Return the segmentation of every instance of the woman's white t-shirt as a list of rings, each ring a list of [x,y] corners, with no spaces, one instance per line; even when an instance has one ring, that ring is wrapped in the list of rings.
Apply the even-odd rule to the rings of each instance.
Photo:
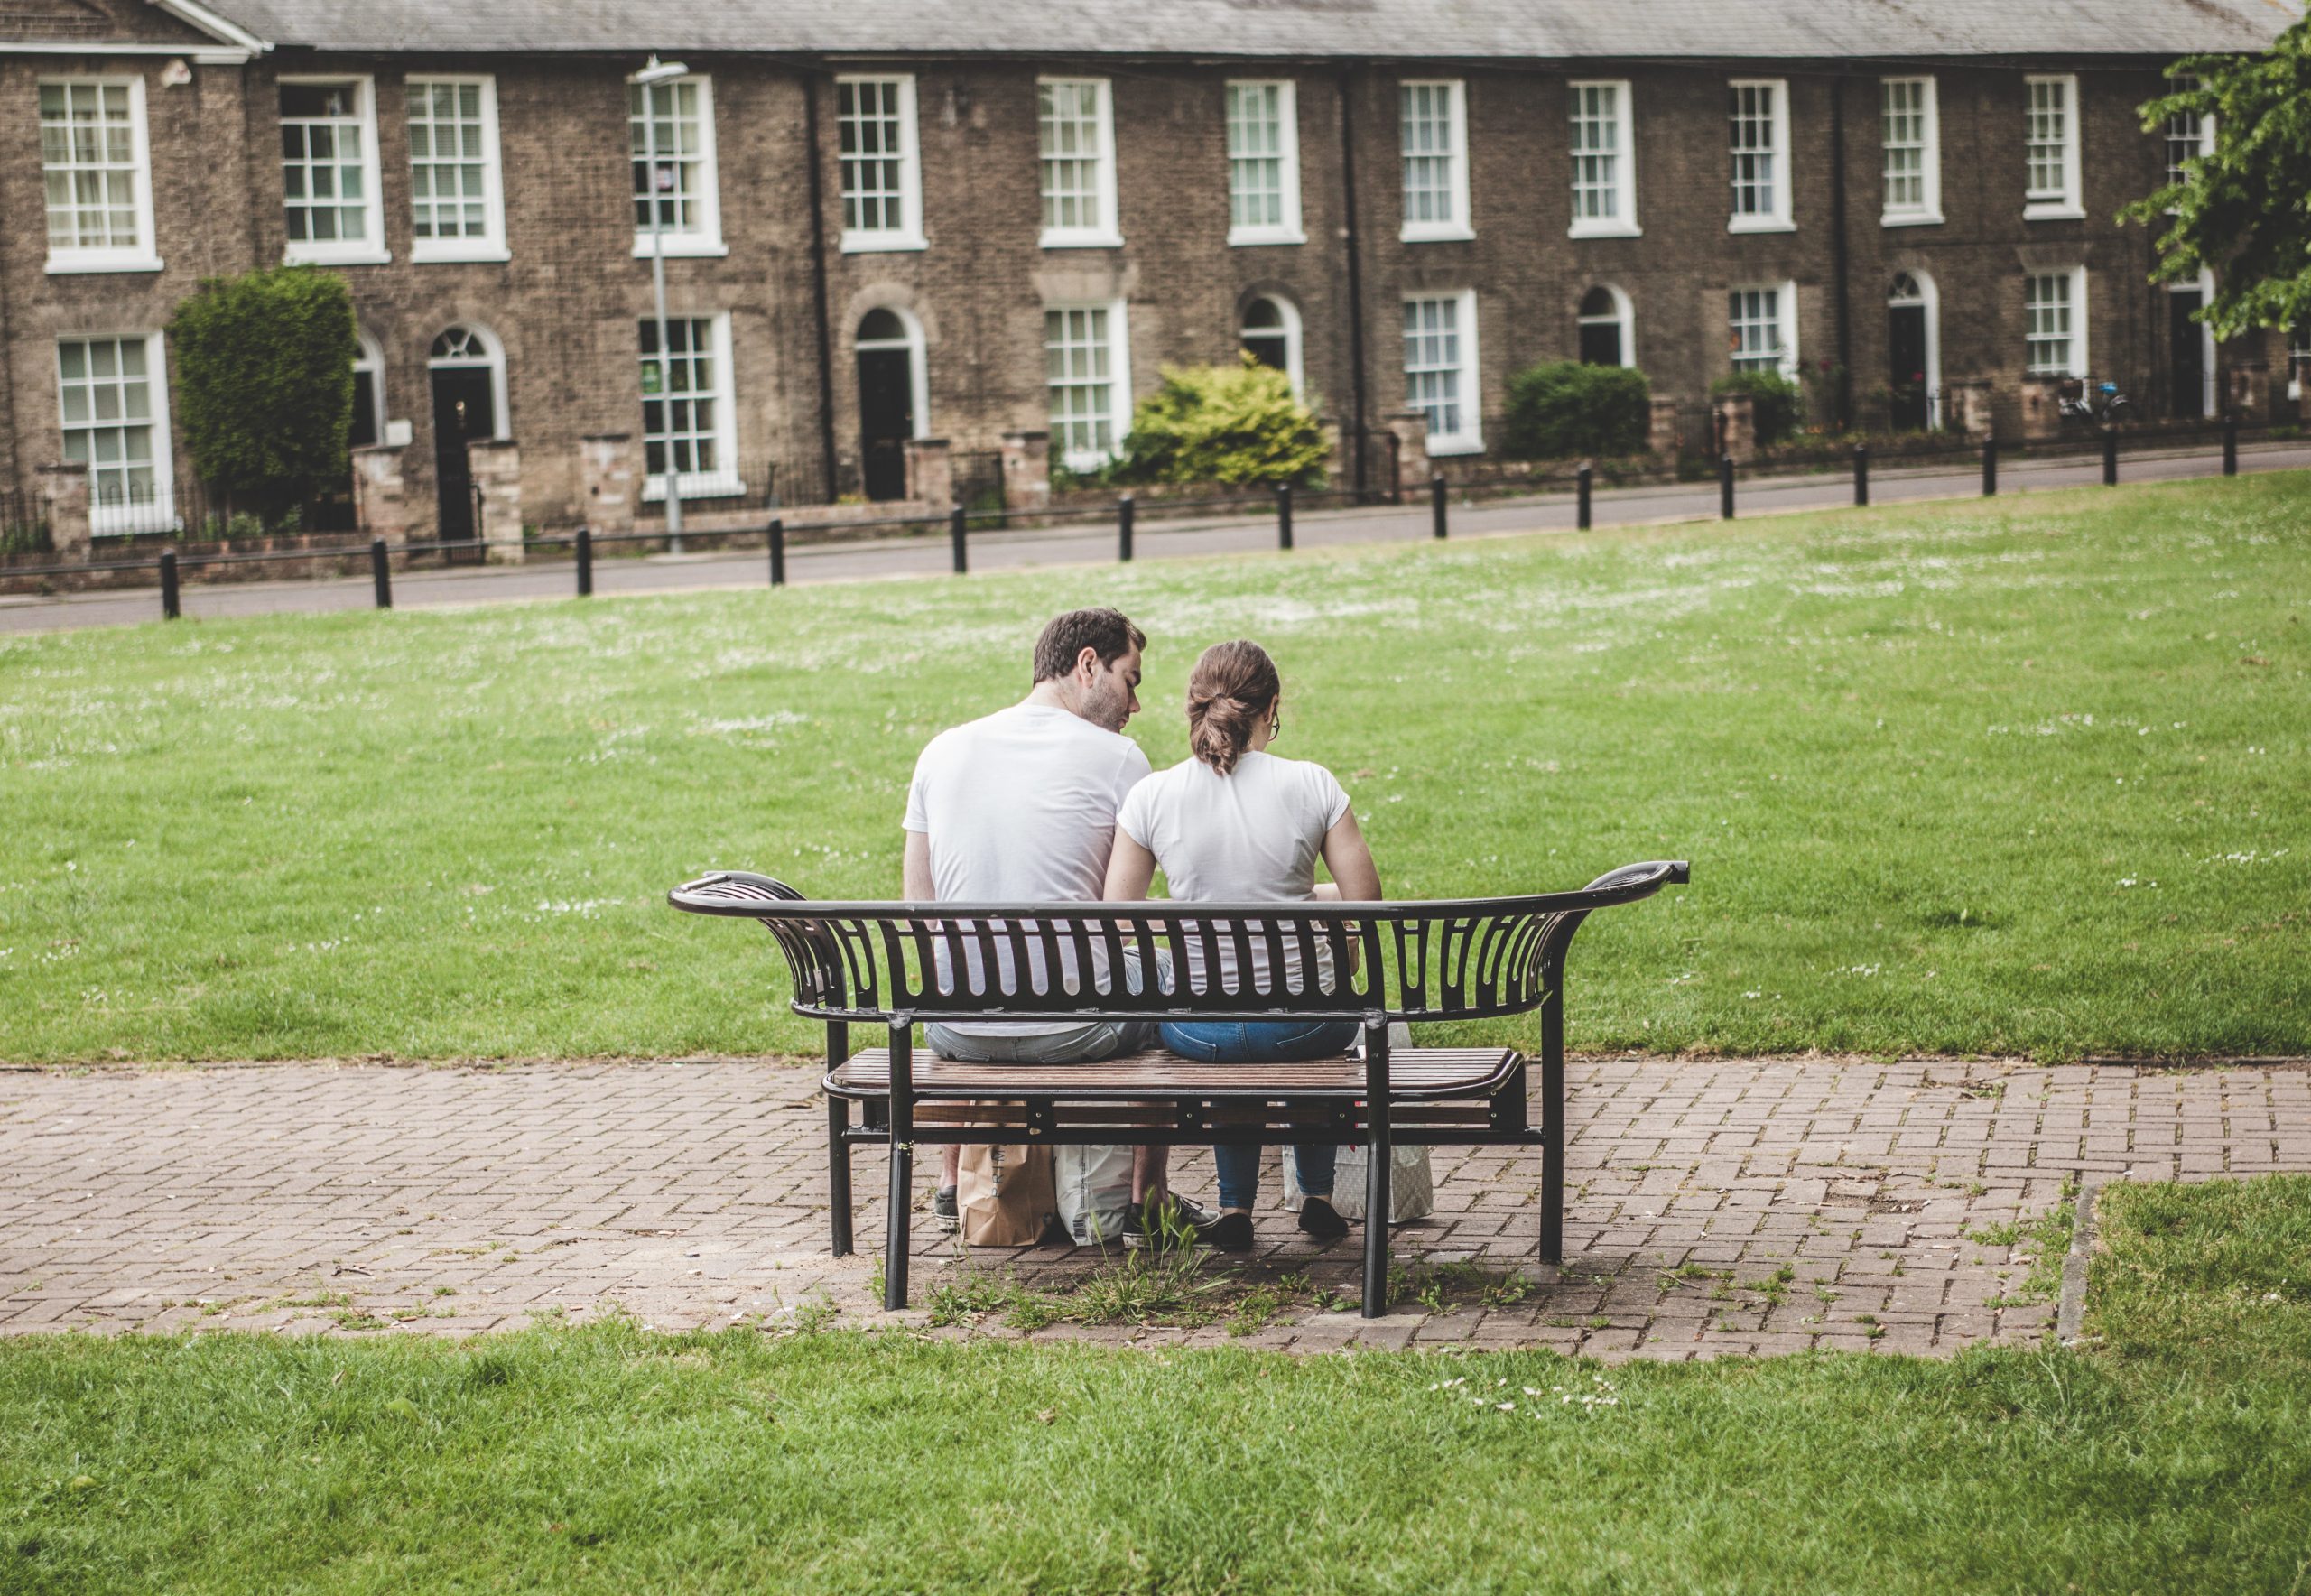
[[[1154,855],[1168,882],[1172,899],[1184,902],[1306,902],[1314,899],[1314,873],[1324,837],[1350,809],[1351,801],[1333,775],[1323,766],[1248,750],[1226,776],[1194,758],[1143,778],[1130,791],[1118,813],[1117,827]],[[1256,989],[1268,985],[1266,939],[1247,923]],[[1204,987],[1201,938],[1189,937],[1183,945],[1192,987]],[[1223,982],[1232,982],[1236,967],[1233,935],[1215,937]],[[1320,982],[1329,988],[1332,978],[1330,948],[1318,944]],[[1287,970],[1297,977],[1297,937],[1285,943]]]

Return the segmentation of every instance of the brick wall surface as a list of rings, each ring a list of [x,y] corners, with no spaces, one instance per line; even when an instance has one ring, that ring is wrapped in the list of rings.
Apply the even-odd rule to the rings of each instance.
[[[962,451],[996,450],[1004,431],[1047,427],[1042,341],[1045,304],[1125,302],[1134,391],[1150,392],[1165,365],[1230,358],[1248,300],[1279,293],[1300,309],[1306,385],[1320,411],[1346,423],[1357,413],[1350,333],[1362,333],[1367,427],[1405,404],[1400,302],[1408,292],[1476,291],[1482,413],[1496,418],[1515,370],[1576,353],[1575,306],[1592,285],[1614,285],[1632,304],[1634,355],[1656,389],[1698,415],[1710,384],[1728,371],[1726,292],[1739,283],[1796,283],[1799,349],[1824,419],[1836,408],[1841,353],[1857,402],[1887,379],[1885,289],[1898,270],[1930,278],[1938,301],[1941,377],[1991,381],[2001,431],[2019,431],[2026,272],[2087,266],[2091,363],[2157,415],[2170,401],[2166,292],[2149,284],[2149,234],[2114,223],[2117,208],[2159,181],[2164,151],[2135,110],[2160,84],[2155,66],[2080,68],[2084,219],[2023,219],[2024,69],[1943,65],[1938,79],[1943,224],[1900,228],[1880,225],[1879,70],[1585,65],[1577,75],[1631,81],[1639,237],[1571,239],[1566,72],[1420,64],[1261,70],[1295,81],[1304,245],[1229,246],[1224,101],[1226,67],[1161,62],[1081,69],[1112,80],[1121,248],[1040,248],[1035,78],[1067,63],[916,62],[925,249],[844,254],[840,236],[834,74],[755,58],[696,57],[690,65],[712,76],[724,256],[668,260],[672,313],[730,317],[740,469],[815,481],[831,427],[838,488],[857,488],[860,431],[856,329],[876,307],[905,310],[923,330],[929,407],[921,428]],[[201,65],[172,87],[157,56],[0,60],[0,206],[21,218],[42,215],[36,84],[52,73],[135,73],[145,79],[161,272],[50,275],[38,226],[0,230],[0,418],[14,481],[59,451],[53,340],[63,333],[153,329],[200,279],[282,258],[277,77],[339,70],[374,77],[388,264],[339,267],[385,363],[386,416],[412,424],[404,475],[413,506],[436,492],[428,351],[447,326],[478,325],[503,348],[526,516],[549,526],[574,523],[587,500],[581,439],[639,430],[638,324],[651,313],[650,265],[633,253],[623,63],[580,57],[318,59],[284,51],[248,66]],[[413,263],[404,83],[432,70],[496,74],[509,262]],[[1397,83],[1444,76],[1465,80],[1473,239],[1402,241]],[[1727,76],[1786,78],[1794,150],[1793,231],[1730,234]],[[825,371],[809,205],[813,101],[824,238]],[[2257,335],[2220,355],[2285,370],[2284,339]],[[1842,125],[1844,206],[1833,178],[1833,126]],[[1362,315],[1350,294],[1351,209]],[[1841,214],[1845,262],[1842,338],[1837,267]]]

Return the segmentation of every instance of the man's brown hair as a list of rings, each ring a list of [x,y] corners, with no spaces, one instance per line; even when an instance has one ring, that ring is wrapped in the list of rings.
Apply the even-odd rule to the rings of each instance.
[[[1109,665],[1119,656],[1146,645],[1145,633],[1116,609],[1103,607],[1073,610],[1053,617],[1039,636],[1034,653],[1034,682],[1038,682],[1071,675],[1084,647],[1093,648],[1102,667]]]

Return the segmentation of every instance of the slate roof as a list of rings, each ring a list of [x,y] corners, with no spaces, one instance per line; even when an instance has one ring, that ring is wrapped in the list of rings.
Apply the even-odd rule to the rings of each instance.
[[[925,55],[1358,58],[1447,60],[1822,59],[2149,56],[2262,49],[2301,13],[2297,0],[210,0],[213,9],[277,45],[368,51],[817,52],[847,56]]]

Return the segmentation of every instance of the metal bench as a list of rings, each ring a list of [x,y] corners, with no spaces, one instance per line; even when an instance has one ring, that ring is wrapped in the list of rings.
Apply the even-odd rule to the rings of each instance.
[[[759,920],[790,965],[795,1013],[825,1022],[832,1251],[852,1251],[850,1148],[863,1142],[890,1146],[885,1304],[906,1306],[913,1142],[1179,1145],[1334,1142],[1362,1145],[1368,1156],[1362,1294],[1365,1317],[1384,1313],[1391,1144],[1540,1146],[1543,1158],[1540,1257],[1561,1262],[1564,1185],[1563,975],[1568,944],[1587,914],[1690,879],[1683,860],[1627,865],[1572,893],[1443,902],[1304,904],[929,904],[817,902],[764,875],[719,871],[675,888],[669,901],[686,912]],[[1360,1054],[1300,1063],[1214,1065],[1155,1050],[1083,1065],[960,1062],[915,1054],[918,1023],[1034,1019],[1349,1019],[1360,1025]],[[1388,1023],[1477,1020],[1539,1010],[1541,1124],[1530,1124],[1527,1058],[1509,1048],[1389,1048]],[[852,1024],[883,1027],[888,1044],[852,1053]],[[1234,979],[1222,981],[1221,947],[1233,951]]]

